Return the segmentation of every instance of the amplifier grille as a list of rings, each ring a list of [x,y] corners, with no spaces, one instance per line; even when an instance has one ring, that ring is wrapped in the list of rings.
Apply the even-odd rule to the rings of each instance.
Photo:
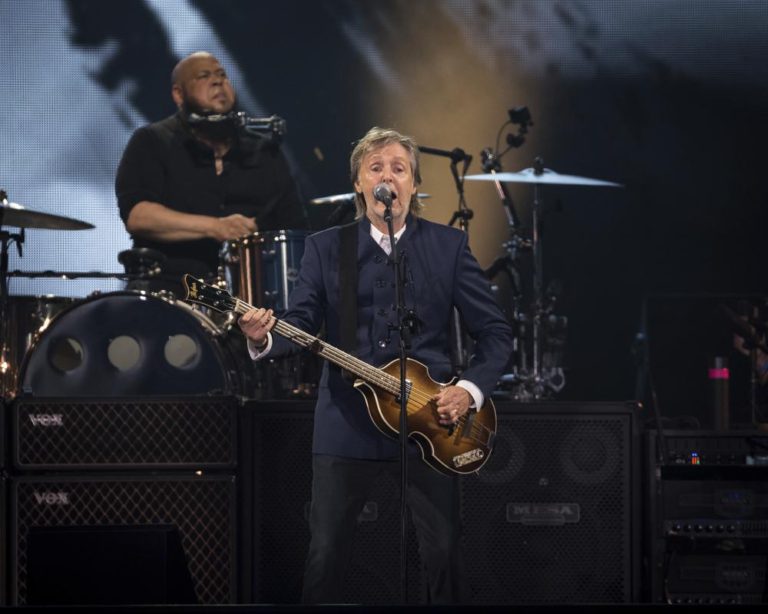
[[[12,496],[12,516],[13,595],[17,605],[27,604],[27,538],[30,527],[137,525],[170,525],[178,527],[184,552],[199,603],[209,604],[234,602],[235,479],[231,476],[146,476],[81,476],[69,475],[62,477],[19,478],[13,481]]]
[[[49,468],[138,467],[180,467],[209,468],[234,466],[236,459],[236,423],[237,401],[230,397],[219,398],[193,397],[184,399],[167,399],[51,400],[17,401],[14,411],[15,466],[20,469]]]

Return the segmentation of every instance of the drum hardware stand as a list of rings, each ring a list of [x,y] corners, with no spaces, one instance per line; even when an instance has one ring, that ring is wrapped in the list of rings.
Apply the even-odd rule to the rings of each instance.
[[[496,259],[485,273],[490,280],[503,270],[509,277],[512,285],[512,319],[517,328],[513,348],[514,363],[511,373],[504,374],[500,379],[501,383],[513,387],[512,398],[519,401],[537,400],[549,397],[552,392],[559,392],[565,385],[564,375],[557,358],[553,357],[550,364],[545,364],[543,351],[545,339],[552,345],[565,343],[557,339],[557,334],[565,330],[567,319],[553,314],[556,292],[548,292],[549,296],[545,297],[543,281],[543,258],[541,238],[541,219],[542,215],[539,183],[534,183],[532,238],[527,239],[520,236],[521,224],[506,186],[501,180],[493,180],[506,214],[511,238],[503,244],[505,254]],[[502,169],[500,160],[509,150],[523,146],[529,128],[533,123],[528,107],[516,107],[508,111],[509,120],[504,123],[497,134],[496,149],[486,148],[481,153],[484,173],[497,175]],[[533,289],[532,313],[530,317],[521,306],[524,294],[518,268],[518,257],[521,252],[530,250],[533,254]],[[506,134],[507,148],[499,154],[499,143],[502,131],[510,123],[518,126],[517,134]],[[533,174],[540,175],[544,173],[543,160],[536,157]],[[529,370],[529,358],[526,343],[529,332],[531,336],[531,364]]]
[[[15,242],[20,259],[23,255],[22,245],[25,239],[25,232],[23,226],[18,233],[11,233],[3,229],[5,208],[0,211],[0,328],[2,335],[0,342],[0,377],[4,376],[11,367],[9,353],[8,341],[9,313],[8,308],[9,302],[8,292],[9,246]],[[4,206],[8,206],[7,192],[0,190],[0,201]],[[6,397],[8,392],[5,388],[5,382],[2,380],[2,398]]]
[[[469,236],[469,222],[474,216],[474,211],[467,206],[464,191],[464,178],[472,161],[472,156],[466,153],[460,148],[455,148],[450,151],[424,146],[419,146],[419,152],[448,158],[451,160],[450,167],[458,196],[458,208],[453,214],[447,225],[452,226],[458,221],[460,229]],[[469,339],[458,311],[454,306],[451,322],[451,331],[453,339],[453,349],[452,363],[457,376],[466,370],[468,366],[470,352],[468,348]],[[463,168],[459,174],[458,168],[458,162],[463,162]]]

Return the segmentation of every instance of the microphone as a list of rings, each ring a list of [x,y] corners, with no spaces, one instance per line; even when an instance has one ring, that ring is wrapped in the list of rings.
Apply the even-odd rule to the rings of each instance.
[[[373,191],[373,195],[376,200],[381,202],[388,208],[392,206],[393,197],[394,198],[398,197],[391,189],[387,183],[381,183],[376,185]]]
[[[225,122],[230,122],[251,131],[260,132],[270,132],[275,136],[281,137],[285,135],[287,129],[285,120],[275,114],[269,117],[253,117],[248,115],[242,111],[219,114],[205,114],[203,115],[193,112],[188,113],[187,118],[190,124],[217,124]]]
[[[269,131],[278,136],[284,136],[287,130],[286,121],[282,118],[276,115],[268,117],[255,117],[249,116],[243,111],[235,113],[235,122],[249,130],[260,131]]]

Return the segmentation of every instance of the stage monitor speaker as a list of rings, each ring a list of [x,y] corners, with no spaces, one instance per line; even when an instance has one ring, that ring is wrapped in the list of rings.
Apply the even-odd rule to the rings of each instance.
[[[296,603],[300,601],[304,566],[309,542],[308,515],[311,496],[312,462],[313,402],[272,401],[250,403],[245,409],[250,411],[253,424],[253,481],[256,486],[254,497],[254,560],[253,601],[261,603]],[[345,586],[344,603],[373,604],[400,604],[400,537],[399,482],[385,474],[372,485],[369,498],[359,518]],[[408,602],[415,603],[425,595],[414,529],[409,527],[407,544],[408,576]]]
[[[94,552],[98,542],[123,549],[108,555],[124,561],[134,555],[146,556],[162,536],[147,537],[158,525],[175,527],[180,535],[183,557],[166,550],[172,570],[178,576],[182,558],[191,575],[195,601],[202,604],[234,603],[236,599],[235,566],[235,478],[229,475],[198,475],[186,474],[119,475],[115,474],[67,475],[62,474],[18,477],[11,480],[10,528],[11,596],[14,605],[26,605],[34,599],[46,599],[57,592],[55,586],[40,584],[41,568],[53,544],[76,543],[78,538],[82,540],[81,550]],[[78,554],[70,552],[74,574],[88,571],[77,566],[82,562]],[[126,545],[130,537],[124,527],[135,527],[134,544]],[[125,563],[113,572],[120,578]],[[64,566],[65,558],[50,564]],[[59,551],[56,557],[67,556]],[[176,589],[184,584],[175,582]]]
[[[480,472],[463,480],[462,512],[466,553],[473,604],[582,604],[629,603],[637,600],[640,573],[638,480],[636,404],[552,403],[498,403],[498,432],[491,457]]]
[[[14,466],[20,470],[57,469],[85,470],[100,469],[221,469],[234,467],[236,463],[236,426],[238,402],[234,397],[182,397],[86,399],[18,399],[12,407]]]
[[[177,527],[165,525],[148,525],[144,526],[100,526],[30,527],[27,537],[27,605],[116,605],[139,604],[192,604],[197,602]]]

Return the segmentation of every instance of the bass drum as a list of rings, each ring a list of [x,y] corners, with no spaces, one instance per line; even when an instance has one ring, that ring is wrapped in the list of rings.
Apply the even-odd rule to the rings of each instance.
[[[185,303],[161,296],[137,292],[115,292],[91,297],[61,313],[41,335],[27,354],[20,371],[21,394],[39,397],[103,397],[161,395],[249,395],[251,368],[244,342],[233,333],[227,334],[206,316]]]

